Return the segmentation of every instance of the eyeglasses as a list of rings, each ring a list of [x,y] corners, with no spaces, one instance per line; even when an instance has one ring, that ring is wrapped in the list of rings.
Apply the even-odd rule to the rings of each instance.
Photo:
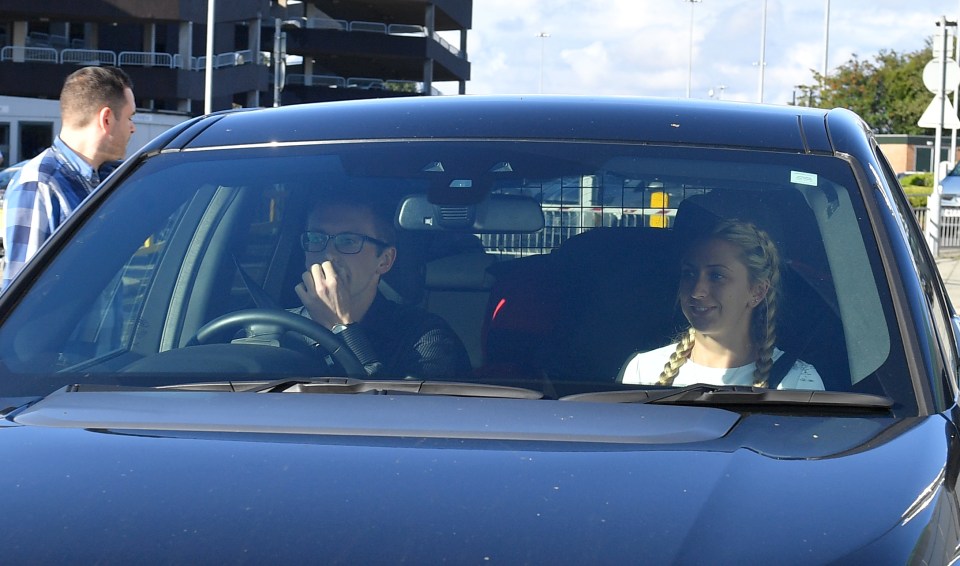
[[[303,250],[307,252],[322,252],[326,247],[329,241],[333,241],[335,249],[342,254],[357,254],[362,250],[365,242],[369,241],[381,248],[390,247],[391,244],[375,238],[361,234],[347,232],[331,235],[320,232],[316,232],[306,231],[301,236],[301,245]]]

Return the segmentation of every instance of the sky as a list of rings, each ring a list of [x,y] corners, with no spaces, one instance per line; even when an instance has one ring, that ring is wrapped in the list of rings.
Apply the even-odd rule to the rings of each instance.
[[[926,38],[935,34],[941,15],[955,21],[960,13],[960,0],[830,0],[828,27],[826,17],[828,0],[660,0],[474,0],[472,28],[466,37],[472,77],[466,84],[467,94],[527,94],[531,93],[637,95],[679,97],[708,98],[756,102],[786,104],[801,94],[795,86],[814,83],[813,71],[823,72],[825,44],[828,70],[837,68],[855,55],[868,61],[884,49],[904,53],[923,49]],[[456,83],[438,83],[441,92],[456,95]],[[760,56],[765,62],[761,89]],[[766,27],[762,22],[766,3]]]

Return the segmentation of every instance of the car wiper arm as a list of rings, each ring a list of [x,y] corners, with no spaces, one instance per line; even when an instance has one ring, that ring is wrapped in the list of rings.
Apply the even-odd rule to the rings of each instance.
[[[520,399],[539,399],[544,396],[541,392],[525,388],[472,383],[414,380],[363,380],[351,378],[325,378],[284,379],[262,382],[201,383],[164,386],[164,390],[217,391],[229,390],[240,392],[354,394],[407,394]]]
[[[856,407],[882,409],[891,409],[895,402],[889,397],[858,393],[814,390],[768,389],[749,386],[693,384],[682,388],[663,390],[623,390],[585,393],[561,398],[567,401],[579,401],[629,403],[718,405],[793,405],[839,407]]]

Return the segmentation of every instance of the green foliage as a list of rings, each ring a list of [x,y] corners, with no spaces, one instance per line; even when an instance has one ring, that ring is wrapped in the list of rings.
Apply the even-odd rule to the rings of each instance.
[[[927,203],[927,197],[932,193],[934,182],[933,173],[928,172],[907,175],[900,179],[900,183],[912,207],[925,207]]]
[[[923,187],[932,188],[934,185],[934,177],[932,172],[920,172],[906,175],[900,179],[900,184],[904,187]]]
[[[856,55],[826,77],[813,70],[814,85],[799,85],[802,95],[797,104],[827,108],[847,108],[859,114],[877,133],[918,134],[930,133],[925,129],[918,126],[917,121],[932,99],[932,95],[924,86],[922,80],[923,67],[932,59],[932,50],[928,39],[925,48],[917,51],[901,54],[894,51],[883,50],[871,60],[862,60]]]
[[[385,89],[394,92],[415,93],[419,92],[419,84],[411,81],[400,82],[395,80],[394,82],[390,82],[385,85]]]

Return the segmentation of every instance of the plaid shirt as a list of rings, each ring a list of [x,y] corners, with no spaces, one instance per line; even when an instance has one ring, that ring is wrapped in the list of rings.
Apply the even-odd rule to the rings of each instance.
[[[36,253],[42,245],[99,183],[99,174],[57,136],[52,146],[27,163],[11,182],[5,194],[5,213],[6,229],[4,239],[6,262],[3,273],[2,289],[6,289],[10,282]]]

